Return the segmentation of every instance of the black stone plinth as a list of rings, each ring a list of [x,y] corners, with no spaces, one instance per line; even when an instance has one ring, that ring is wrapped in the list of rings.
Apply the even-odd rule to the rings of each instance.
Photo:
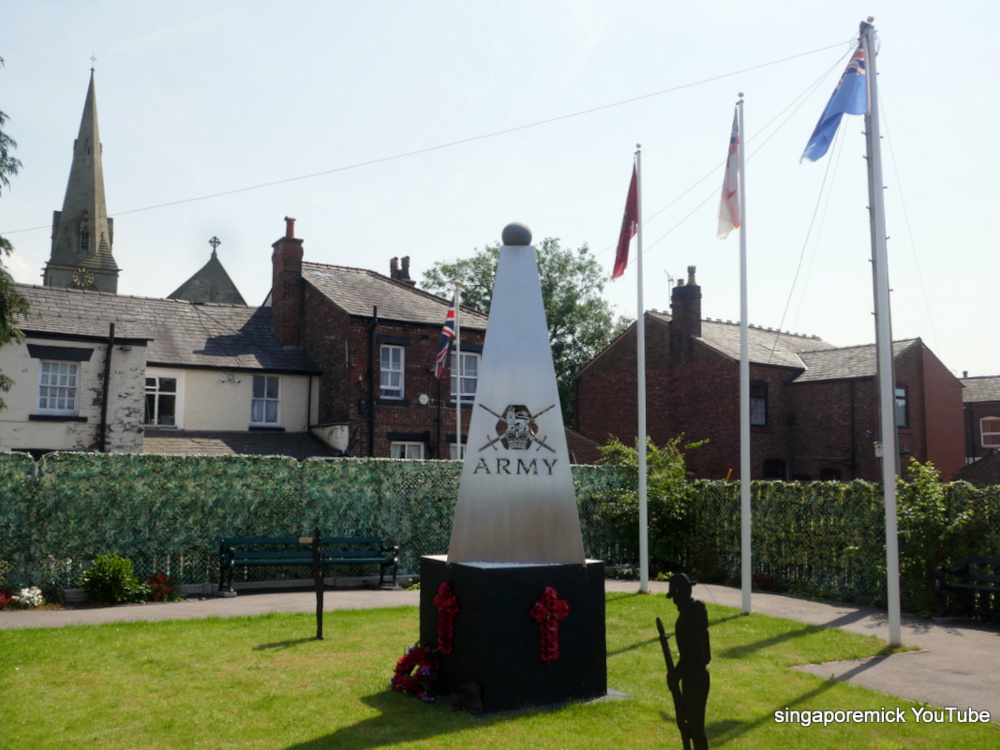
[[[441,695],[459,695],[462,685],[478,683],[486,712],[497,712],[532,706],[543,706],[604,696],[607,691],[604,580],[604,562],[589,560],[582,564],[496,566],[476,563],[449,563],[445,556],[426,556],[421,559],[420,643],[436,648],[438,641],[438,612],[432,603],[443,581],[450,584],[460,610],[453,622],[453,652],[442,656],[436,690]],[[569,607],[568,615],[560,623],[558,637],[560,656],[549,664],[541,659],[539,624],[528,615],[534,604],[540,600],[546,587],[554,588]]]

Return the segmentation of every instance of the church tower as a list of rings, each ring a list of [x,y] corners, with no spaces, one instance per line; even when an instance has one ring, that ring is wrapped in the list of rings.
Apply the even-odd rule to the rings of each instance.
[[[53,223],[51,256],[44,270],[43,281],[45,286],[88,289],[117,293],[119,269],[112,254],[113,236],[113,220],[107,217],[102,161],[102,148],[99,135],[93,67],[78,135],[73,147],[73,159],[62,210],[53,212]]]

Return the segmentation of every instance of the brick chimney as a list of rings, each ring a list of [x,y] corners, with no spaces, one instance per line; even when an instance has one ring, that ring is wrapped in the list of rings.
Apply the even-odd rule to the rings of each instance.
[[[297,346],[301,344],[302,333],[301,329],[303,298],[302,264],[303,252],[303,241],[294,237],[295,218],[285,217],[286,229],[284,237],[273,243],[272,264],[272,283],[271,306],[272,326],[284,345],[289,346]]]
[[[390,261],[390,278],[412,286],[416,286],[416,281],[411,279],[409,273],[410,257],[405,255],[402,259],[402,266],[400,269],[399,258],[393,257]]]
[[[701,337],[702,333],[701,326],[702,322],[701,311],[701,291],[695,280],[696,266],[689,266],[687,283],[682,279],[678,280],[671,297],[671,311],[672,315],[671,334],[679,338],[686,339],[693,337]]]

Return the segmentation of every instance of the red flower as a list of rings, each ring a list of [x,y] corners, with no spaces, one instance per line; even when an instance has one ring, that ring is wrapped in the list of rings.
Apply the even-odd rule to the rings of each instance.
[[[430,688],[437,675],[439,664],[433,650],[428,647],[418,645],[409,649],[408,653],[397,662],[394,675],[390,682],[391,687],[398,692],[411,692],[423,700],[428,701],[434,700],[429,695]]]
[[[540,636],[540,658],[546,663],[551,663],[559,659],[558,631],[560,622],[568,616],[569,607],[567,602],[558,598],[558,592],[552,587],[546,587],[539,601],[533,605],[528,615],[539,624]]]
[[[438,620],[438,651],[443,654],[451,654],[453,650],[454,618],[460,612],[456,599],[448,582],[443,582],[440,586],[437,594],[432,601],[439,613]]]

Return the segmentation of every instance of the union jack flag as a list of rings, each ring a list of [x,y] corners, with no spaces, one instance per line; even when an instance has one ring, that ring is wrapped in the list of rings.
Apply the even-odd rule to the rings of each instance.
[[[437,379],[441,379],[448,356],[452,340],[455,338],[455,319],[456,315],[455,306],[455,300],[454,297],[447,313],[446,320],[442,329],[439,348],[436,359],[435,375]]]

